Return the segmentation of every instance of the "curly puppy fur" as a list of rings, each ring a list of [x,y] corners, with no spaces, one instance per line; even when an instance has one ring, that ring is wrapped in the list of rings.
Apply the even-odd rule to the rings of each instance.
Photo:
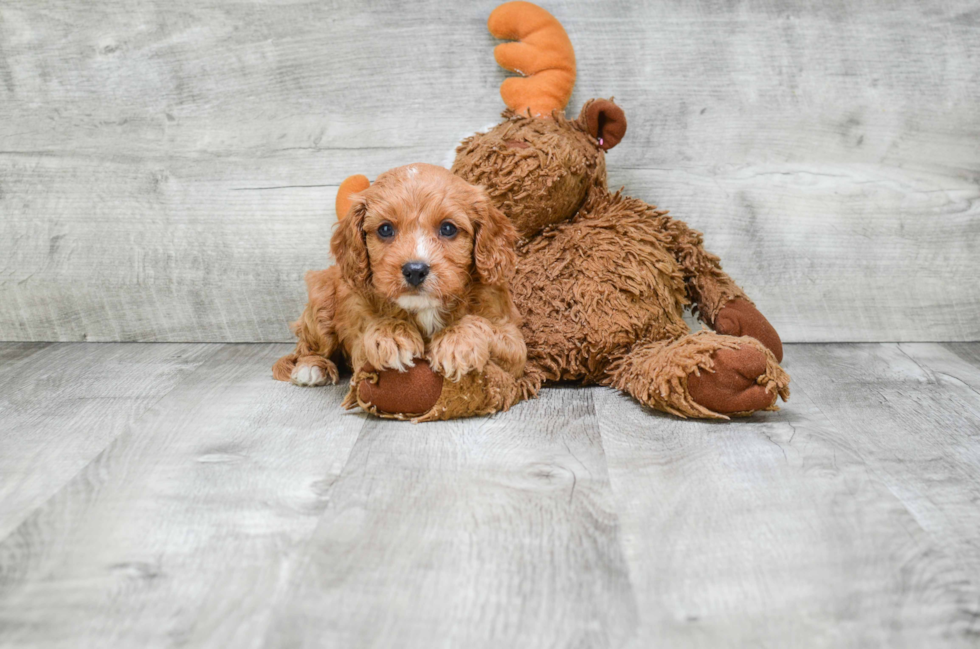
[[[518,246],[518,264],[512,290],[523,319],[523,334],[529,350],[525,381],[531,394],[544,382],[568,380],[616,386],[653,408],[683,416],[712,418],[725,416],[694,401],[688,391],[687,376],[718,371],[712,356],[717,350],[759,346],[755,340],[717,334],[692,336],[682,314],[687,306],[712,327],[721,310],[732,303],[746,305],[742,313],[757,314],[778,344],[778,337],[737,285],[722,269],[718,258],[704,249],[702,235],[648,203],[607,190],[604,154],[625,133],[625,115],[610,100],[592,100],[584,106],[579,119],[569,120],[557,111],[549,118],[522,116],[506,110],[503,122],[489,131],[471,136],[460,145],[452,171],[467,181],[485,186],[491,199],[509,217],[523,237]],[[772,409],[777,396],[788,397],[788,378],[769,352],[756,380],[769,394],[752,409]],[[740,333],[754,333],[747,322]],[[617,132],[603,132],[610,125],[617,125]]]
[[[490,363],[513,381],[523,373],[527,350],[520,332],[520,317],[507,287],[515,269],[516,229],[480,189],[439,167],[416,163],[383,173],[371,187],[351,197],[351,206],[332,238],[331,250],[337,262],[336,266],[307,274],[309,302],[293,329],[299,339],[295,351],[279,360],[274,367],[274,377],[305,386],[337,381],[336,356],[340,356],[359,372],[392,369],[402,371],[414,365],[414,359],[424,357],[435,371],[457,382],[472,373],[480,373]],[[424,264],[426,273],[417,286],[410,283],[407,264]]]

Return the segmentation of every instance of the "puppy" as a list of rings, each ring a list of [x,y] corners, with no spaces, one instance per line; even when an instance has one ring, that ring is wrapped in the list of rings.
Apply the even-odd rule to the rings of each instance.
[[[490,359],[517,379],[523,371],[527,352],[520,330],[520,317],[512,301],[508,286],[516,261],[517,231],[507,218],[492,205],[485,192],[440,167],[417,163],[385,172],[369,188],[351,197],[352,206],[331,239],[331,251],[338,263],[329,269],[306,274],[309,302],[293,329],[299,339],[295,352],[280,359],[274,367],[274,378],[300,385],[320,385],[338,380],[337,361],[345,361],[355,370],[363,368],[406,370],[419,358],[426,358],[433,370],[456,382],[470,372],[481,372]]]

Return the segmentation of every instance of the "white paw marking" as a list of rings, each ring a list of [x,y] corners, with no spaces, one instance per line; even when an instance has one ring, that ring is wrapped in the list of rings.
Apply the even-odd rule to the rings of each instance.
[[[386,364],[387,366],[400,372],[406,372],[408,367],[413,367],[414,363],[411,352],[403,349],[399,349],[396,354],[391,357]]]
[[[312,365],[298,365],[293,370],[290,377],[293,384],[301,386],[318,386],[323,385],[327,382],[327,378],[323,372],[318,366]]]

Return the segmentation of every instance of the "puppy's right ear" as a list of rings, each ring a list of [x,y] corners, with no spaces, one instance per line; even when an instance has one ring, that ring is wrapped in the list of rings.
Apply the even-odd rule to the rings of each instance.
[[[516,246],[519,236],[515,227],[506,216],[495,207],[483,188],[476,188],[479,197],[474,203],[474,245],[473,254],[476,273],[480,280],[487,285],[506,284],[514,274],[516,263]]]
[[[366,200],[361,194],[354,194],[349,197],[350,205],[348,212],[340,221],[331,241],[331,252],[341,270],[341,274],[351,285],[361,288],[366,288],[370,278],[370,266],[366,243],[366,234],[363,227],[367,211]]]

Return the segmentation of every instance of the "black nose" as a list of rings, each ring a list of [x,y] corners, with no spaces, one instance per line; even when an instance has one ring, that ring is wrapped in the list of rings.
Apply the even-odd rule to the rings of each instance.
[[[423,283],[428,275],[430,268],[428,264],[416,261],[404,263],[402,269],[403,275],[408,283],[413,287],[417,287]]]

